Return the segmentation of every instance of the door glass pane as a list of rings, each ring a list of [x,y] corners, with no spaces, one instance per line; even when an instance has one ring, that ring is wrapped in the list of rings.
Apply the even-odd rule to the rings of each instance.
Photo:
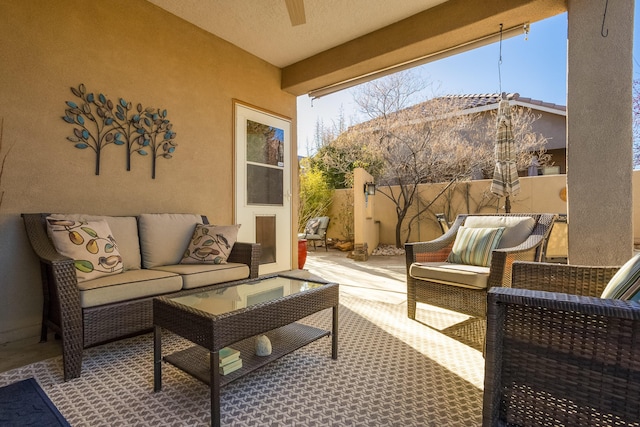
[[[247,203],[250,205],[283,205],[283,169],[247,164]]]
[[[261,244],[261,255],[260,264],[276,263],[276,216],[256,216],[256,242]]]
[[[247,155],[247,161],[269,165],[283,167],[284,165],[284,130],[249,120],[247,120],[247,145],[246,149]]]
[[[247,133],[246,142],[247,176],[247,205],[283,205],[284,133],[282,129],[252,121],[247,119],[246,129]]]

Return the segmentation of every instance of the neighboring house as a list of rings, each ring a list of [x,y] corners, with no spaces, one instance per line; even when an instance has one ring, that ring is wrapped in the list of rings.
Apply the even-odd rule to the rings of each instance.
[[[550,103],[535,99],[522,97],[517,93],[510,93],[505,95],[512,105],[531,109],[538,119],[532,124],[532,130],[547,138],[546,152],[551,155],[551,166],[539,170],[538,174],[566,174],[566,106]],[[482,94],[454,95],[448,97],[462,99],[465,103],[462,108],[470,114],[480,113],[489,120],[495,120],[491,113],[497,110],[500,100],[500,94]]]
[[[550,159],[544,167],[537,168],[537,164],[531,165],[528,169],[520,170],[519,175],[566,174],[566,107],[564,106],[533,99],[521,97],[518,93],[503,94],[513,107],[523,107],[531,110],[535,117],[535,121],[531,124],[532,132],[539,134],[547,139],[546,149]],[[474,119],[474,126],[484,126],[488,120],[491,125],[495,124],[497,110],[502,96],[496,92],[492,94],[481,94],[447,95],[408,107],[402,111],[410,111],[413,118],[420,117],[426,121],[439,120],[439,118],[463,115],[478,115]],[[373,122],[365,122],[352,126],[349,130],[355,130],[366,129],[368,124]],[[488,177],[480,173],[471,179],[483,179]],[[394,121],[394,114],[389,114],[389,118]],[[440,111],[440,113],[434,113],[434,109]],[[398,120],[406,120],[399,117]]]

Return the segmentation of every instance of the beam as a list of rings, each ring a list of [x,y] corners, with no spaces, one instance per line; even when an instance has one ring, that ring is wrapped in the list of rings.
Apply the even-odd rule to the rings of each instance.
[[[466,45],[471,41],[485,38],[499,31],[500,23],[506,28],[510,28],[544,19],[567,11],[565,0],[497,0],[480,2],[473,0],[450,0],[437,6],[378,30],[283,68],[282,73],[282,89],[295,95],[301,95],[323,88],[363,77],[388,68],[432,55],[437,59],[439,53],[448,51],[453,47]]]

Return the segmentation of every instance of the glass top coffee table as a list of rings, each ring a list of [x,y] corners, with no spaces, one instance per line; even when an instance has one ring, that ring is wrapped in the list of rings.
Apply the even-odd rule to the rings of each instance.
[[[281,273],[277,275],[175,297],[156,297],[153,302],[154,344],[154,391],[160,391],[162,387],[161,363],[162,359],[161,327],[197,344],[190,348],[165,356],[163,359],[211,386],[211,426],[220,426],[220,387],[225,385],[272,361],[296,350],[320,338],[332,336],[332,358],[337,360],[338,346],[338,322],[339,284],[324,282],[320,278],[308,279],[292,274]],[[241,352],[242,368],[226,375],[219,375],[219,350],[230,345]],[[332,307],[333,315],[332,332],[295,322],[304,317]],[[265,334],[272,343],[272,353],[268,356],[256,356],[254,336]]]

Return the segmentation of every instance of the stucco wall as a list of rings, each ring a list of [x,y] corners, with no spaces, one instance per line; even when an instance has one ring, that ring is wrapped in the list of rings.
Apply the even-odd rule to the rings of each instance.
[[[443,212],[447,214],[449,220],[454,220],[457,213],[468,213],[483,212],[487,213],[504,212],[504,198],[499,200],[489,193],[491,180],[477,180],[459,183],[454,187],[449,187],[439,199],[431,207],[429,211],[422,214],[418,223],[413,225],[409,241],[425,241],[434,239],[442,234],[434,214]],[[512,212],[541,212],[566,213],[566,203],[560,198],[560,193],[566,184],[566,175],[550,175],[535,177],[520,177],[521,191],[518,195],[511,198]],[[381,193],[388,191],[380,187],[375,196],[375,210],[373,214],[374,220],[379,223],[379,240],[381,244],[395,244],[395,228],[396,220],[395,205]],[[424,201],[429,203],[447,184],[425,184],[420,186],[420,192]],[[340,223],[332,217],[332,226],[329,227],[328,236],[332,238],[342,238],[340,234]],[[333,206],[342,206],[345,193],[352,190],[337,190]],[[402,234],[404,240],[407,232],[405,225]],[[410,213],[407,219],[414,215]]]
[[[410,241],[425,241],[434,239],[442,234],[433,214],[443,212],[447,213],[449,220],[454,220],[457,213],[476,212],[479,202],[486,204],[480,211],[488,213],[496,212],[497,202],[496,198],[486,198],[489,192],[490,180],[480,180],[459,184],[451,191],[446,192],[442,199],[434,204],[430,211],[422,215],[418,227],[413,228]],[[520,177],[522,192],[512,198],[512,212],[538,212],[567,213],[567,205],[560,195],[566,184],[566,175],[549,175],[534,177]],[[396,216],[394,205],[378,191],[375,196],[375,205],[374,220],[379,223],[379,239],[381,244],[394,244]],[[350,199],[348,195],[352,190],[336,190],[330,212],[331,222],[327,236],[334,239],[345,239],[343,228],[345,205]],[[640,246],[640,169],[632,173],[633,203],[633,234],[635,246]],[[431,200],[443,188],[445,184],[423,184],[420,190],[425,200]],[[504,197],[500,201],[500,212],[504,212]],[[467,185],[469,190],[467,199]]]
[[[237,99],[293,118],[292,134],[295,135],[296,99],[280,89],[280,70],[238,48],[187,23],[143,0],[84,1],[80,0],[0,1],[0,59],[0,120],[2,124],[2,155],[11,146],[0,185],[5,192],[0,218],[0,343],[38,334],[42,301],[38,264],[27,241],[19,214],[25,212],[78,212],[120,215],[148,212],[195,212],[205,214],[216,223],[233,222],[233,134],[232,99]],[[65,138],[72,134],[73,126],[62,121],[66,101],[76,100],[69,88],[84,83],[88,91],[101,92],[115,100],[121,97],[135,104],[167,109],[178,144],[173,160],[158,159],[156,180],[151,179],[150,157],[134,156],[130,173],[125,170],[124,149],[109,145],[103,152],[100,176],[94,174],[94,153],[77,149]],[[291,152],[294,159],[296,151],[294,136]]]

